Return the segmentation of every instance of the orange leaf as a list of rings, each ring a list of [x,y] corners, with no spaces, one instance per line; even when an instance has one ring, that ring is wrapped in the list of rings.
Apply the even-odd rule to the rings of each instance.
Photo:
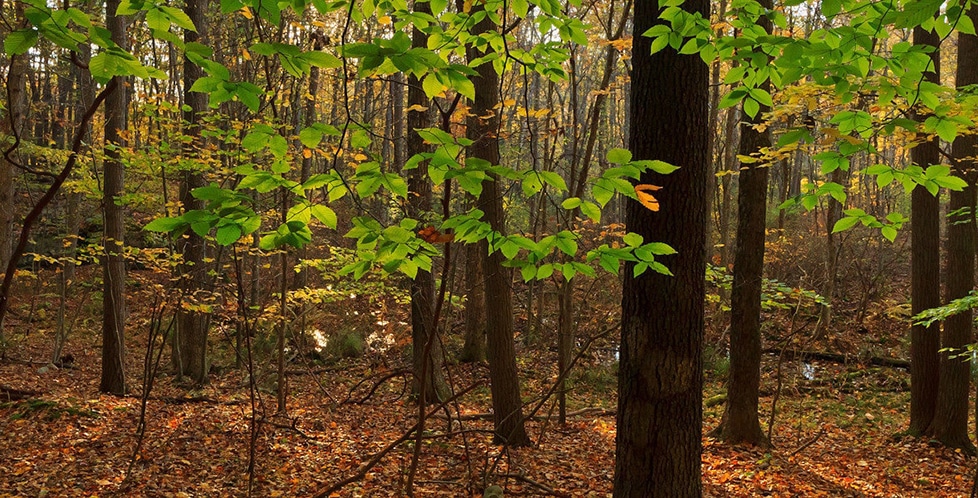
[[[658,200],[650,193],[662,189],[662,187],[649,184],[639,184],[634,187],[634,189],[639,201],[647,208],[655,212],[659,211],[660,207]]]

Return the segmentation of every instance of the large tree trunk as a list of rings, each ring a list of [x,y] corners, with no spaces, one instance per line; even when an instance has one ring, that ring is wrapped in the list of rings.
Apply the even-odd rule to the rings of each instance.
[[[651,55],[651,39],[635,35],[631,84],[630,145],[636,159],[660,159],[681,167],[666,177],[647,171],[639,181],[660,186],[660,212],[652,212],[639,203],[629,202],[626,208],[626,230],[670,244],[679,254],[661,258],[675,276],[647,272],[634,278],[630,264],[624,270],[614,493],[616,497],[699,497],[701,493],[702,383],[702,352],[704,323],[706,190],[710,150],[709,113],[709,67],[694,55],[679,55],[670,48]],[[640,0],[635,3],[633,33],[645,33],[657,20],[659,11],[656,0]],[[709,16],[709,1],[693,0],[684,3],[684,8]]]
[[[923,186],[917,186],[912,193],[911,221],[912,281],[912,313],[916,315],[924,310],[940,306],[940,205],[939,196],[931,195]],[[939,386],[940,342],[940,326],[935,323],[928,327],[913,325],[911,329],[910,357],[911,395],[910,421],[908,431],[911,435],[922,435],[934,418]],[[934,47],[931,57],[933,71],[927,73],[928,81],[939,83],[940,74],[939,37],[936,33],[918,27],[913,30],[914,44]],[[924,168],[941,162],[938,140],[926,141],[911,149],[911,156],[914,163]]]
[[[968,420],[970,365],[961,355],[966,353],[966,346],[972,342],[972,311],[968,310],[948,318],[944,323],[939,384],[936,410],[928,433],[949,447],[958,448],[974,454],[974,446],[968,436]],[[956,173],[968,182],[968,187],[961,191],[950,193],[949,212],[953,214],[947,218],[947,248],[945,301],[967,296],[974,286],[975,242],[975,220],[974,209],[976,202],[975,171],[976,136],[959,136],[952,145],[952,154],[956,161]],[[978,83],[978,36],[959,34],[956,85],[961,87]],[[973,11],[969,15],[975,21],[977,17]]]
[[[411,309],[413,349],[414,393],[419,396],[424,386],[424,394],[419,400],[436,403],[447,398],[448,390],[442,369],[443,357],[434,316],[435,300],[435,281],[431,272],[419,269],[415,278],[411,283]],[[429,147],[415,130],[432,126],[432,105],[426,96],[419,79],[413,73],[408,76],[408,107],[420,106],[430,110],[409,110],[407,117],[407,153],[409,157],[416,154],[429,151]],[[428,174],[428,163],[424,161],[411,171],[408,180],[409,197],[408,215],[416,220],[421,218],[432,209],[432,188]],[[428,35],[415,27],[411,45],[416,48],[427,46]],[[430,5],[426,2],[416,2],[414,8],[416,12],[430,14]],[[399,102],[394,105],[404,105]]]
[[[504,257],[500,251],[483,251],[483,271],[486,306],[487,357],[489,364],[495,433],[494,441],[511,446],[522,446],[530,443],[524,424],[515,350],[511,284],[512,280],[510,271],[502,265]],[[500,122],[497,106],[499,102],[499,78],[491,62],[484,62],[474,69],[479,73],[473,79],[475,94],[467,124],[467,136],[475,142],[468,149],[468,156],[485,160],[494,165],[500,164],[498,131]],[[501,234],[505,232],[502,193],[497,175],[490,175],[491,179],[482,183],[483,189],[479,198],[479,207],[485,213],[483,219],[490,224],[494,231]],[[487,15],[473,27],[472,32],[475,36],[496,29]],[[467,56],[471,62],[485,54],[481,51],[469,46]],[[484,7],[480,4],[472,6],[472,14],[476,15]]]
[[[730,368],[727,386],[727,403],[719,427],[713,432],[721,439],[732,444],[765,445],[769,442],[761,429],[758,416],[761,352],[760,319],[766,220],[766,204],[769,164],[764,161],[740,165],[738,197],[738,219],[731,304],[730,347]],[[741,124],[739,154],[743,156],[756,156],[771,145],[769,134],[754,127],[764,122],[763,114],[770,109],[762,105],[754,117]],[[769,33],[772,27],[769,19],[761,17],[759,22]],[[761,0],[761,6],[771,9],[771,0]],[[760,88],[770,91],[770,82],[764,82]]]
[[[127,128],[128,116],[128,93],[124,78],[116,77],[117,88],[106,100],[104,129],[105,145],[103,204],[104,221],[103,228],[103,242],[105,253],[103,260],[103,314],[102,337],[102,367],[100,391],[121,395],[126,393],[124,365],[125,342],[124,338],[126,313],[125,298],[125,285],[126,273],[124,251],[125,223],[125,208],[117,202],[124,193],[124,166],[119,158],[119,147],[126,146],[123,134]],[[119,0],[106,0],[106,20],[114,42],[124,49],[129,45],[124,17],[114,15],[119,5]]]
[[[207,383],[207,363],[206,359],[208,319],[207,315],[192,307],[187,308],[203,296],[206,282],[206,268],[205,263],[206,241],[191,230],[181,244],[183,258],[181,282],[184,304],[178,312],[177,337],[172,341],[174,366],[179,377],[186,375],[196,384]],[[192,139],[192,148],[202,148],[201,126],[202,116],[207,108],[207,94],[188,91],[198,79],[204,76],[203,69],[184,57],[184,100],[185,106],[184,119],[187,123],[186,135]],[[187,0],[184,10],[197,28],[197,33],[185,29],[184,38],[186,43],[197,42],[206,36],[206,15],[208,0]],[[184,173],[180,196],[184,210],[203,209],[203,202],[191,196],[193,190],[207,185],[200,171],[191,170]],[[187,151],[190,156],[197,151]]]

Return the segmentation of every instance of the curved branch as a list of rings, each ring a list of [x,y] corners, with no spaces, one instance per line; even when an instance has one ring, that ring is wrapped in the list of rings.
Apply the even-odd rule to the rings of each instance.
[[[18,262],[25,251],[33,225],[38,219],[46,207],[56,195],[74,168],[80,151],[87,126],[91,121],[98,109],[105,100],[118,86],[118,78],[113,78],[99,93],[80,120],[73,142],[70,155],[62,169],[48,189],[24,219],[17,245],[10,256],[0,291],[0,326],[2,324],[9,306],[9,294]]]

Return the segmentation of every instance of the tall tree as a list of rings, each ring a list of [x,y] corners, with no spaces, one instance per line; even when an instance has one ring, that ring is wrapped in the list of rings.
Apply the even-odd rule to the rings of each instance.
[[[489,251],[481,242],[485,301],[487,310],[493,310],[486,315],[487,357],[489,366],[496,441],[511,446],[522,446],[530,443],[524,424],[515,350],[511,282],[511,272],[502,264],[504,258],[500,251]],[[472,77],[475,93],[467,123],[467,137],[475,142],[467,150],[468,156],[484,160],[493,165],[500,164],[499,139],[499,78],[491,61],[484,61],[475,68],[478,74]],[[489,223],[494,231],[501,234],[505,232],[504,214],[498,176],[491,174],[489,180],[484,182],[478,205],[484,213],[484,220]],[[485,15],[484,4],[472,5],[470,14],[476,19],[481,18],[471,30],[474,37],[497,29],[489,16]],[[467,48],[467,59],[472,62],[485,55],[484,51],[470,45]]]
[[[207,379],[207,364],[206,359],[208,319],[206,315],[191,306],[183,306],[178,310],[177,337],[172,341],[174,366],[179,377],[187,374],[194,383],[203,384]],[[206,241],[190,229],[181,245],[181,252],[183,256],[181,287],[185,304],[191,304],[205,288],[206,276],[205,258],[206,252]],[[183,69],[183,87],[185,134],[191,141],[191,147],[203,148],[201,132],[203,114],[207,108],[207,94],[190,91],[196,81],[204,75],[203,69],[185,54]],[[196,27],[196,31],[184,30],[184,41],[188,44],[197,42],[206,36],[206,16],[208,0],[186,0],[184,11]],[[200,166],[185,171],[181,184],[180,199],[185,210],[200,209],[204,207],[203,202],[193,197],[193,190],[206,185]],[[188,151],[189,155],[193,155],[194,151]]]
[[[18,145],[18,140],[23,140],[27,126],[25,118],[28,110],[27,89],[27,78],[29,69],[28,54],[10,56],[6,75],[7,109],[0,125],[0,130],[7,136],[16,137],[13,145],[4,144],[2,158],[0,158],[0,264],[0,268],[7,268],[13,255],[16,236],[14,229],[14,221],[17,203],[14,202],[17,169],[19,158],[14,146]],[[27,25],[25,14],[25,4],[21,2],[14,2],[16,26],[12,29],[20,29]],[[0,358],[5,354],[4,324],[3,315],[0,315]]]
[[[688,497],[701,495],[702,351],[704,325],[706,192],[710,148],[709,113],[709,67],[695,55],[681,55],[669,48],[651,55],[651,39],[635,35],[633,43],[630,113],[630,146],[636,159],[662,159],[681,168],[666,177],[647,171],[639,181],[659,185],[660,212],[653,212],[636,202],[626,206],[626,228],[648,239],[669,243],[679,254],[662,258],[674,275],[668,276],[650,272],[634,277],[631,268],[624,269],[615,470],[614,497]],[[657,22],[660,11],[657,0],[635,1],[633,33],[642,34]],[[688,0],[683,8],[709,16],[708,0]]]
[[[126,393],[126,387],[124,365],[125,343],[124,339],[126,314],[125,291],[126,270],[124,252],[125,222],[125,210],[120,198],[124,192],[124,166],[120,159],[120,148],[125,145],[124,134],[127,128],[129,99],[124,77],[116,76],[116,89],[106,100],[104,129],[105,147],[103,196],[103,243],[105,254],[103,258],[103,302],[101,391],[121,395]],[[119,6],[119,0],[107,0],[105,5],[106,11],[106,23],[113,41],[125,51],[128,46],[128,37],[125,18],[115,14]]]
[[[753,118],[744,110],[749,119],[741,124],[739,151],[740,157],[753,157],[754,161],[740,166],[738,198],[738,219],[731,299],[730,349],[730,366],[727,386],[727,401],[720,425],[714,432],[720,439],[733,444],[745,443],[755,445],[767,445],[767,439],[760,427],[758,416],[761,352],[760,320],[766,221],[766,201],[768,182],[769,162],[760,157],[761,151],[771,145],[768,131],[760,131],[764,121],[763,114],[770,109],[761,104]],[[766,32],[771,33],[771,20],[762,15],[757,22]],[[759,0],[764,9],[772,9],[772,0]],[[770,90],[770,82],[766,81],[759,87],[766,92]]]
[[[974,454],[974,446],[968,436],[968,419],[970,364],[961,357],[967,345],[972,342],[972,311],[968,309],[945,320],[936,410],[928,432],[948,447],[958,448]],[[975,244],[975,207],[976,203],[975,170],[975,156],[978,139],[971,134],[955,138],[952,147],[952,155],[956,163],[956,174],[966,180],[968,186],[960,191],[951,191],[948,209],[947,227],[946,276],[945,301],[967,296],[974,286]],[[960,88],[978,83],[978,37],[961,33],[958,39],[956,85]],[[978,20],[978,15],[972,10],[967,14],[973,21]]]
[[[913,315],[940,305],[940,196],[930,194],[923,186],[916,186],[912,193],[911,219],[912,223],[911,238],[912,265],[911,272],[911,305]],[[940,326],[935,323],[930,326],[912,325],[910,353],[911,399],[909,434],[922,435],[932,421],[935,411],[939,386],[940,342]],[[934,47],[930,54],[932,69],[926,73],[927,81],[940,84],[940,38],[936,32],[915,27],[913,31],[913,44]],[[940,162],[939,140],[935,138],[922,142],[911,150],[912,162],[924,168]]]
[[[419,394],[424,386],[424,401],[437,402],[444,399],[448,392],[442,371],[443,355],[437,336],[437,325],[434,321],[435,282],[431,271],[419,270],[411,284],[411,312],[412,324],[414,383],[415,394]],[[407,117],[407,156],[429,151],[423,139],[415,130],[430,127],[432,123],[430,105],[418,77],[412,73],[408,78],[408,105],[410,110]],[[409,196],[408,215],[417,220],[432,210],[432,189],[428,174],[428,162],[422,162],[410,174],[408,181]],[[416,27],[413,31],[412,46],[416,48],[427,47],[428,35]],[[414,11],[421,14],[431,14],[430,4],[426,2],[415,2]],[[395,106],[404,104],[398,101]]]

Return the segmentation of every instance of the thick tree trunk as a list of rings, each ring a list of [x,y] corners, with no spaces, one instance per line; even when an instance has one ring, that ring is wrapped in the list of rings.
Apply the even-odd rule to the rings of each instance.
[[[512,446],[522,446],[530,443],[524,424],[515,350],[511,284],[512,280],[510,271],[502,265],[504,257],[500,251],[484,251],[482,259],[486,306],[487,355],[489,366],[496,442]],[[468,149],[468,156],[485,160],[494,165],[500,164],[498,131],[500,122],[497,106],[499,102],[499,78],[491,62],[484,62],[474,69],[479,75],[473,77],[475,95],[467,125],[467,136],[475,142]],[[483,218],[496,233],[505,233],[504,213],[499,178],[494,174],[491,179],[482,183],[483,189],[479,198],[479,207],[485,213]],[[472,28],[473,35],[489,32],[495,28],[488,15]],[[472,61],[485,54],[471,46],[467,51],[467,58]],[[472,11],[473,16],[483,9],[483,5],[473,5]]]
[[[912,281],[912,313],[916,315],[924,310],[940,306],[940,196],[931,195],[923,186],[917,186],[912,193],[911,221]],[[940,355],[940,326],[936,323],[928,327],[914,324],[911,328],[910,358],[911,396],[910,420],[908,432],[913,435],[922,435],[933,420],[939,387]],[[913,30],[914,45],[925,45],[935,47],[935,51],[930,54],[934,71],[926,73],[928,80],[939,84],[940,72],[940,56],[936,49],[941,40],[936,33],[918,27]],[[910,150],[913,163],[925,168],[941,161],[939,144],[935,139],[922,143]]]
[[[964,355],[968,344],[972,342],[972,311],[968,310],[948,318],[944,323],[939,384],[936,410],[928,432],[933,437],[949,447],[958,448],[973,454],[975,450],[968,433],[970,363]],[[952,154],[956,161],[956,173],[968,182],[968,187],[962,191],[950,193],[949,212],[953,214],[947,218],[947,246],[945,302],[966,296],[974,288],[975,242],[975,216],[974,209],[976,202],[975,172],[976,136],[959,136],[952,145]],[[961,87],[978,83],[978,36],[959,35],[956,86]],[[973,21],[977,17],[974,12],[968,12]]]
[[[178,312],[177,337],[172,343],[174,365],[178,376],[188,375],[195,384],[207,383],[207,364],[206,357],[208,320],[206,314],[192,307],[204,295],[206,282],[206,241],[190,230],[181,245],[183,257],[181,284],[184,303]],[[207,108],[207,94],[188,91],[198,79],[204,76],[203,69],[185,57],[184,62],[184,102],[188,106],[183,118],[187,123],[186,135],[192,138],[192,147],[202,148],[201,126],[202,116]],[[184,37],[186,43],[197,42],[206,36],[206,15],[208,0],[187,0],[184,10],[197,28],[197,33],[185,30]],[[180,196],[184,210],[203,209],[203,202],[191,196],[193,190],[207,185],[201,171],[185,171],[182,182]],[[188,150],[188,155],[195,154]]]
[[[680,55],[669,48],[651,55],[651,39],[635,35],[631,84],[630,143],[635,159],[660,159],[681,167],[671,175],[644,174],[640,182],[660,185],[660,212],[652,212],[639,203],[629,202],[626,208],[626,229],[673,246],[679,253],[662,259],[675,276],[647,272],[634,278],[630,264],[624,270],[614,493],[615,497],[697,497],[701,495],[702,382],[702,353],[704,322],[706,190],[710,151],[709,112],[709,67],[696,56]],[[655,0],[640,0],[635,3],[633,33],[643,33],[656,22],[659,11]],[[684,8],[709,16],[709,1],[693,0],[684,3]]]
[[[124,365],[125,343],[124,339],[126,311],[125,296],[125,285],[126,273],[124,251],[125,223],[125,208],[117,202],[124,193],[124,166],[120,161],[118,147],[126,146],[123,134],[127,128],[128,118],[128,94],[124,78],[117,77],[117,89],[106,99],[104,134],[106,147],[104,165],[103,212],[103,242],[105,253],[103,260],[103,314],[102,337],[102,367],[100,391],[120,395],[125,394],[126,388]],[[123,48],[127,48],[126,22],[122,17],[114,15],[119,5],[119,0],[108,0],[106,4],[107,22],[113,41]]]

